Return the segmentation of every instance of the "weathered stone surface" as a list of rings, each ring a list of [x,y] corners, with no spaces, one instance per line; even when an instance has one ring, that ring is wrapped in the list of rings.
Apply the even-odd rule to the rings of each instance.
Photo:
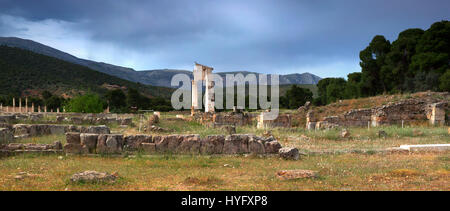
[[[184,136],[180,136],[181,140],[182,140],[178,147],[177,146],[176,152],[182,154],[196,154],[200,153],[201,140],[199,135],[182,135]]]
[[[140,146],[141,144],[140,148],[141,148],[143,152],[150,154],[152,154],[156,153],[156,144],[154,143],[141,143]]]
[[[87,129],[86,133],[104,134],[110,134],[110,129],[105,125],[102,125],[98,126],[89,126]]]
[[[279,154],[281,158],[288,160],[298,160],[300,155],[299,152],[298,148],[286,147],[284,148],[279,149]]]
[[[61,123],[64,122],[65,118],[66,117],[60,116],[56,116],[56,121],[57,123]]]
[[[7,128],[0,128],[0,144],[4,144],[9,143],[14,141],[14,136],[11,130]]]
[[[85,133],[81,133],[83,134],[80,134],[80,139],[81,145],[85,148],[88,153],[95,153],[96,145],[97,147],[97,142],[98,134]]]
[[[248,145],[249,135],[245,135],[237,134],[235,135],[230,135],[226,136],[224,143],[223,153],[226,154],[241,154],[248,153]]]
[[[250,114],[239,112],[225,113],[227,112],[222,112],[220,113],[215,113],[211,115],[205,113],[201,116],[199,116],[200,120],[201,123],[211,122],[215,125],[217,126],[228,125],[232,125],[239,126],[251,124],[252,120],[252,116]]]
[[[20,135],[29,134],[29,130],[28,125],[24,124],[15,124],[17,125],[13,125],[13,130],[15,135]]]
[[[168,131],[167,129],[163,128],[153,125],[152,125],[148,127],[147,131],[156,132],[164,132]]]
[[[424,144],[422,145],[401,145],[400,148],[403,149],[408,150],[411,152],[439,152],[450,151],[450,144]]]
[[[56,150],[61,150],[61,146],[59,145],[55,142],[54,144],[42,144],[24,143],[26,144],[18,143],[13,143],[1,146],[0,147],[1,150],[12,151],[19,151],[17,150],[24,151],[37,151]]]
[[[81,144],[71,143],[66,143],[65,145],[64,143],[63,149],[65,153],[77,154],[81,154],[82,152],[82,146]]]
[[[236,127],[233,125],[225,125],[227,126],[223,126],[223,128],[226,132],[227,134],[232,135],[232,134],[236,134]]]
[[[268,153],[272,154],[273,153],[278,153],[281,148],[282,148],[281,144],[277,141],[276,140],[274,141],[269,141],[264,144],[265,152]]]
[[[428,121],[432,124],[437,124],[441,125],[445,124],[445,111],[448,106],[448,101],[433,97],[432,98],[426,97],[421,97],[419,98],[408,99],[396,102],[392,102],[382,106],[366,109],[354,109],[339,115],[338,116],[324,117],[320,121],[316,118],[307,118],[307,126],[314,122],[323,122],[321,125],[331,125],[345,127],[350,127],[354,126],[363,127],[370,125],[374,127],[382,125],[405,124],[414,123],[418,121]],[[443,93],[433,93],[436,95],[440,95],[445,98],[447,97],[440,94]],[[315,129],[324,129],[325,128],[317,128],[317,123]],[[310,130],[315,128],[310,127],[306,127]],[[448,95],[448,93],[444,93],[444,95]]]
[[[62,150],[63,148],[63,146],[61,142],[59,141],[55,141],[53,144],[53,148],[57,150]]]
[[[123,135],[119,134],[100,134],[98,137],[97,143],[96,152],[102,154],[120,153],[122,152],[123,140]]]
[[[151,126],[156,124],[159,123],[159,116],[154,114],[154,115],[149,116],[148,123],[148,127],[150,128]]]
[[[205,154],[221,154],[223,153],[223,149],[225,138],[225,136],[221,135],[210,135],[212,136],[207,136],[205,139],[201,140],[201,142],[200,153]]]
[[[78,124],[78,125],[83,123],[83,119],[79,117],[74,117],[70,118],[70,121],[74,123],[72,124]]]
[[[279,171],[276,173],[277,177],[278,177],[283,180],[299,179],[306,178],[314,178],[318,177],[318,173],[317,171],[307,170],[281,170],[283,171]]]
[[[81,144],[80,137],[80,133],[74,132],[70,132],[66,133],[66,142],[72,144],[79,144],[79,145]]]
[[[292,118],[290,114],[280,114],[274,119],[270,117],[270,114],[263,112],[258,116],[257,128],[263,128],[282,127],[287,127],[287,128],[291,127],[292,123]]]
[[[165,137],[166,140],[167,138],[167,151],[170,152],[176,152],[178,147],[183,140],[183,137],[179,135],[170,135]]]
[[[85,183],[107,183],[114,182],[117,178],[118,177],[117,174],[112,174],[94,171],[86,171],[84,172],[78,173],[71,176],[70,181],[73,182],[78,183],[76,182]]]
[[[248,144],[248,148],[250,153],[255,154],[265,154],[266,152],[265,153],[264,141],[254,136],[251,136],[249,139]]]
[[[66,126],[62,125],[48,125],[49,134],[56,135],[60,134],[64,134],[66,130]]]
[[[157,152],[162,153],[164,153],[168,151],[168,146],[169,140],[167,136],[154,136],[153,138],[155,145],[156,143],[156,148]]]
[[[139,149],[142,143],[153,143],[152,136],[150,135],[132,135],[124,137],[124,149],[133,151]]]
[[[131,125],[132,123],[132,118],[124,118],[120,120],[122,122],[119,124],[124,125]]]
[[[347,129],[343,129],[341,132],[341,134],[340,134],[342,138],[349,138],[350,137],[350,133]]]
[[[0,118],[0,122],[3,123],[10,123],[14,121],[16,119],[14,115],[1,115]]]
[[[55,125],[45,124],[17,124],[12,126],[12,130],[13,130],[15,135],[17,136],[26,137],[31,137],[45,135],[52,135],[63,134],[66,132],[81,132],[85,133],[89,131],[86,127],[78,126]]]
[[[377,132],[379,138],[381,138],[386,139],[388,135],[387,134],[385,131],[381,130],[379,132],[378,130],[378,134]]]

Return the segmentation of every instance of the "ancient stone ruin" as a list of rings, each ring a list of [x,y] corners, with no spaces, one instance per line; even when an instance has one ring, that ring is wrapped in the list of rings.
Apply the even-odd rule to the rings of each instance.
[[[138,151],[144,153],[150,154],[163,153],[186,154],[268,154],[278,153],[281,147],[280,143],[272,137],[267,138],[246,134],[237,134],[225,136],[221,135],[213,135],[202,138],[198,135],[193,134],[189,135],[167,135],[163,136],[155,135],[134,135],[124,136],[120,134],[107,134],[77,133],[70,132],[65,134],[67,143],[64,146],[64,152],[74,154],[116,154],[124,152],[134,152]]]
[[[340,126],[343,127],[349,127],[353,126],[360,127],[375,127],[383,125],[391,125],[395,124],[399,125],[430,121],[428,122],[432,125],[445,125],[445,110],[448,109],[448,102],[444,101],[440,102],[429,102],[419,99],[408,99],[399,102],[391,103],[378,107],[366,109],[355,109],[336,116],[330,116],[319,119],[316,116],[314,110],[309,111],[306,116],[306,129],[327,129]]]
[[[192,81],[192,113],[195,113],[193,109],[197,109],[201,108],[202,100],[203,81],[206,87],[205,92],[205,97],[204,95],[205,100],[204,104],[205,108],[205,112],[214,112],[215,110],[214,105],[215,107],[214,100],[215,102],[214,93],[214,80],[212,72],[213,68],[196,63],[193,72],[194,79]]]

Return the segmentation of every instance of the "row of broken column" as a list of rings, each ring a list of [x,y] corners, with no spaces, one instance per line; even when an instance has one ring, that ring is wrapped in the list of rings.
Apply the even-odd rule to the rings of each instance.
[[[34,103],[31,103],[31,107],[28,107],[28,98],[25,98],[25,107],[22,107],[22,98],[19,98],[19,104],[17,108],[16,105],[16,101],[13,97],[12,106],[13,107],[7,106],[4,107],[3,104],[0,104],[0,111],[10,112],[15,113],[33,113],[36,111],[35,108]],[[37,108],[37,112],[39,113],[43,112],[48,113],[47,106],[44,106],[42,110],[40,105]],[[55,112],[60,113],[60,108],[57,108]],[[53,108],[52,110],[51,108],[50,112],[54,112]],[[30,110],[29,108],[31,108],[31,112]]]

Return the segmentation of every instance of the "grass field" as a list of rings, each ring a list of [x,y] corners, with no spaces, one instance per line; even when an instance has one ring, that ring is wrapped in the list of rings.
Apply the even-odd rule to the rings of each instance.
[[[353,154],[308,156],[296,161],[287,161],[272,157],[263,158],[236,156],[232,157],[226,156],[165,156],[161,155],[149,157],[123,158],[93,157],[84,157],[72,156],[60,158],[56,156],[38,156],[24,155],[5,158],[0,161],[0,190],[446,190],[450,190],[450,154],[446,154],[380,155],[369,155]],[[70,175],[86,170],[93,170],[105,172],[117,172],[120,177],[115,184],[73,184],[69,182]],[[278,171],[287,169],[307,169],[319,171],[319,177],[312,179],[300,179],[288,181],[279,180],[274,174]],[[19,180],[13,177],[25,171],[29,176]]]

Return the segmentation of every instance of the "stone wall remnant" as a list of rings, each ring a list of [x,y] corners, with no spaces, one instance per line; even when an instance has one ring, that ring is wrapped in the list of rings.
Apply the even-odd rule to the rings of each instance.
[[[393,102],[382,106],[369,109],[354,109],[337,116],[331,116],[325,117],[320,120],[316,119],[312,110],[307,113],[306,118],[307,119],[306,128],[310,130],[313,129],[328,129],[336,127],[361,127],[370,126],[375,127],[383,125],[403,124],[405,123],[424,122],[428,121],[433,125],[445,125],[445,111],[448,110],[448,101],[443,101],[435,103],[419,99],[409,99],[398,102]]]
[[[0,144],[5,144],[10,143],[14,141],[14,136],[11,130],[7,128],[0,128]]]
[[[249,153],[258,154],[268,154],[277,153],[281,146],[273,137],[262,137],[246,134],[238,134],[226,136],[220,135],[214,135],[203,138],[196,134],[156,136],[148,135],[134,135],[124,136],[120,134],[98,134],[76,133],[70,132],[65,134],[67,142],[64,146],[64,152],[75,154],[88,154],[92,153],[105,154],[115,154],[125,152],[140,151],[144,153],[164,153],[187,154],[245,154]]]
[[[63,125],[59,125],[37,124],[17,124],[12,126],[12,130],[15,136],[22,137],[30,137],[46,135],[54,135],[63,134],[67,132],[95,133],[98,134],[109,134],[110,130],[107,126],[103,125],[97,126],[83,126]]]
[[[258,116],[257,121],[257,128],[261,129],[277,127],[284,127],[288,128],[292,126],[292,120],[291,115],[287,114],[279,114],[277,118],[273,120],[268,120],[267,117],[267,113],[263,112]]]

